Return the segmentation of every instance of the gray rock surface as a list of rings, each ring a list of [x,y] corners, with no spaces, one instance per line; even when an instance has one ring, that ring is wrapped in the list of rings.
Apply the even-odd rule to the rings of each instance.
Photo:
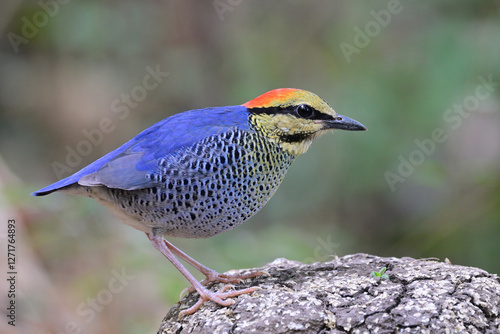
[[[185,297],[169,311],[162,323],[158,333],[379,333],[500,333],[500,277],[480,269],[449,264],[432,259],[418,260],[410,258],[384,258],[363,254],[354,254],[322,263],[305,264],[284,259],[278,259],[263,267],[270,275],[245,280],[235,288],[258,286],[262,289],[248,295],[242,295],[235,299],[235,303],[228,307],[222,307],[212,302],[207,302],[195,313],[178,320],[179,311],[193,305],[198,299],[197,293],[191,293]],[[377,271],[386,266],[389,279],[372,277],[370,272]],[[223,284],[212,284],[211,289],[215,291]]]

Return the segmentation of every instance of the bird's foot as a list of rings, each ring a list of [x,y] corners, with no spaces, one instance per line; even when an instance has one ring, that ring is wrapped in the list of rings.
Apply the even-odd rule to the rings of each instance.
[[[180,311],[178,319],[180,320],[182,316],[192,314],[197,311],[204,302],[210,300],[222,306],[229,306],[234,304],[235,300],[225,300],[225,299],[238,296],[244,294],[249,294],[261,288],[257,287],[252,287],[239,290],[234,290],[229,292],[225,292],[235,287],[229,284],[224,286],[223,288],[216,292],[213,292],[203,287],[198,292],[200,296],[199,300],[194,305],[187,309]]]
[[[263,275],[269,276],[269,273],[265,271],[253,271],[248,273],[242,274],[236,274],[232,275],[222,274],[215,271],[211,270],[202,273],[207,277],[199,282],[204,286],[212,282],[228,283],[230,284],[235,283],[235,284],[239,283],[244,279],[251,278]],[[195,291],[195,287],[191,286],[182,290],[180,294],[180,300],[185,292],[190,293]]]

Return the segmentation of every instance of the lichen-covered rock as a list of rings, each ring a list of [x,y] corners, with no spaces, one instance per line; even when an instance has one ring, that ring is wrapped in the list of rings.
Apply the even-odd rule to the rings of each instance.
[[[363,254],[354,254],[323,263],[305,264],[280,258],[262,268],[270,275],[246,280],[235,288],[258,286],[262,288],[249,295],[242,295],[235,299],[235,303],[229,307],[222,307],[212,302],[207,302],[195,313],[178,320],[179,311],[195,303],[199,296],[195,293],[190,294],[171,309],[163,321],[159,333],[358,333],[500,333],[500,278],[481,269],[450,264],[433,260],[418,260],[410,258],[384,258]],[[371,277],[371,271],[377,271],[382,267],[387,267],[388,278]],[[210,289],[218,289],[223,285],[213,284]]]

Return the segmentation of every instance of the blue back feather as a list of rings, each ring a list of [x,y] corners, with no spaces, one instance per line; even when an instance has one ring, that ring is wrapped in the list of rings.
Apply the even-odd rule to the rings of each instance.
[[[157,185],[147,178],[147,174],[155,171],[159,160],[177,151],[193,145],[206,137],[225,132],[232,128],[239,128],[243,130],[250,130],[248,119],[249,114],[245,106],[227,106],[192,110],[177,114],[163,120],[148,128],[126,143],[81,170],[70,176],[31,194],[35,196],[45,195],[69,185],[77,183],[88,186],[104,185],[108,187],[128,190],[145,188]]]

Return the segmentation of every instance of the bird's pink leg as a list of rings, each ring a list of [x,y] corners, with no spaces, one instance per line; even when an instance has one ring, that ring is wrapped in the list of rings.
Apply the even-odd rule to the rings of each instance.
[[[163,233],[155,233],[155,229],[147,234],[154,247],[162,253],[186,278],[192,285],[199,294],[200,298],[196,304],[189,308],[180,312],[179,316],[192,314],[206,301],[211,300],[222,306],[228,306],[233,304],[234,300],[224,300],[224,299],[237,296],[243,294],[251,293],[258,289],[257,287],[253,287],[244,289],[227,292],[226,291],[232,287],[226,286],[217,292],[213,292],[207,289],[199,282],[196,279],[182,264],[175,256],[172,252],[169,246],[174,247],[163,238]],[[196,261],[190,259],[194,262]]]
[[[269,275],[264,271],[255,271],[244,274],[238,274],[230,275],[218,273],[218,272],[209,268],[198,262],[182,251],[170,243],[164,240],[165,244],[171,251],[191,265],[207,277],[201,281],[200,284],[205,285],[211,282],[232,283],[239,283],[241,280],[254,277],[259,276],[266,274]],[[181,291],[180,297],[186,292],[190,293],[196,290],[193,285]]]

